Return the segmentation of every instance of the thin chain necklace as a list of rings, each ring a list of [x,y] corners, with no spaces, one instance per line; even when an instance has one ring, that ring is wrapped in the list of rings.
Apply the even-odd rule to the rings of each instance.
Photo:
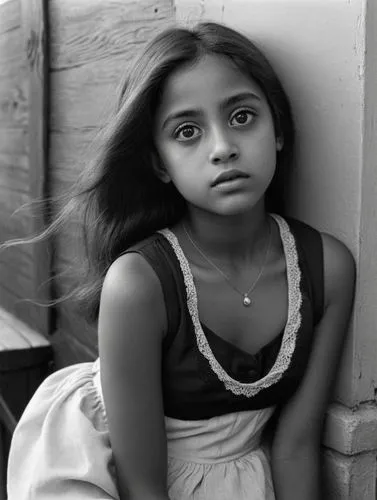
[[[222,276],[235,291],[243,297],[242,301],[244,306],[247,307],[251,305],[251,300],[249,296],[253,291],[262,275],[266,265],[270,251],[271,246],[272,236],[271,223],[269,223],[269,236],[266,248],[265,256],[263,264],[259,272],[257,277],[248,290],[245,292],[240,291],[231,281],[229,277],[208,257],[195,241],[184,224],[183,223],[183,228],[188,238],[193,246],[208,263],[222,275]]]

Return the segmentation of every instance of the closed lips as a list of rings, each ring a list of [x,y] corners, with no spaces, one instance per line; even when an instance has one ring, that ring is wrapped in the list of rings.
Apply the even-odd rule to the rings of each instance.
[[[233,180],[239,178],[245,178],[249,177],[249,175],[241,171],[235,170],[228,170],[230,171],[223,172],[217,176],[211,185],[213,187],[224,182],[232,181]]]

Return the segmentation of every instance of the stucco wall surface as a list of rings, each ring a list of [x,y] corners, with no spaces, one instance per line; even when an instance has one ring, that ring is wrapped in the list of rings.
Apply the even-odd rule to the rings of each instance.
[[[292,104],[297,130],[296,154],[292,175],[290,202],[290,213],[320,229],[336,236],[350,248],[359,265],[360,251],[362,214],[362,192],[371,187],[364,181],[365,102],[366,0],[294,0],[176,0],[176,16],[179,23],[191,25],[200,20],[220,21],[245,33],[262,48],[276,69],[289,95]],[[355,314],[351,326],[335,396],[337,400],[349,406],[374,398],[370,367],[373,366],[376,352],[374,332],[360,328],[361,305],[356,298]],[[363,308],[363,323],[373,324],[374,311]],[[369,219],[363,221],[364,232],[368,230]],[[363,282],[358,281],[358,290],[363,287]],[[365,206],[369,201],[364,197],[363,202]]]
[[[364,87],[364,45],[363,2],[342,0],[311,1],[307,0],[176,0],[176,17],[179,22],[191,24],[200,19],[221,21],[240,30],[257,42],[270,59],[280,76],[292,102],[297,128],[298,144],[291,200],[291,211],[319,228],[335,234],[348,244],[357,255],[358,249],[358,236],[360,212],[361,159]]]

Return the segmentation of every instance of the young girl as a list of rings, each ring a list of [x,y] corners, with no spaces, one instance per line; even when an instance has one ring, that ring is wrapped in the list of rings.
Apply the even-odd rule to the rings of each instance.
[[[91,499],[164,500],[310,500],[323,498],[320,468],[321,429],[351,309],[355,268],[349,251],[336,238],[282,215],[282,180],[289,165],[293,144],[293,124],[288,100],[274,70],[254,44],[235,31],[216,23],[203,23],[192,29],[171,28],[154,39],[139,57],[123,87],[119,108],[107,131],[105,144],[78,199],[85,201],[85,232],[91,276],[80,294],[88,299],[92,317],[98,322],[99,360],[72,366],[56,372],[43,383],[28,406],[14,434],[9,464],[9,500]]]

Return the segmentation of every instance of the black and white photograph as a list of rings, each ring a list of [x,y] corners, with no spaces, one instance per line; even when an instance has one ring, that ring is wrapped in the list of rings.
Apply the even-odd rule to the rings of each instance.
[[[377,2],[373,0],[0,0],[0,500],[377,500]]]

